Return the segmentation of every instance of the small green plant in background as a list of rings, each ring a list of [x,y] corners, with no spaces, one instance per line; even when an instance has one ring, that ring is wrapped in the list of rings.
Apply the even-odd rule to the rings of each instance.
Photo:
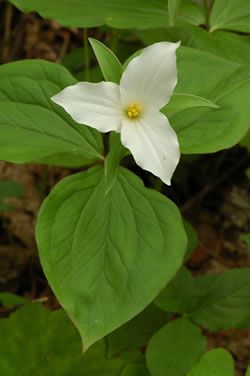
[[[168,1],[124,0],[121,4],[114,0],[70,1],[13,0],[12,3],[24,11],[37,11],[42,17],[55,19],[64,26],[85,28],[85,56],[89,56],[86,28],[107,25],[112,28],[131,29],[138,40],[148,47],[135,52],[123,62],[104,44],[91,37],[90,41],[105,83],[79,83],[66,67],[40,60],[17,61],[0,66],[0,159],[15,163],[38,163],[84,169],[65,178],[55,186],[43,203],[37,220],[36,235],[41,263],[49,283],[64,310],[50,312],[40,304],[16,300],[7,295],[0,296],[3,306],[10,306],[9,317],[0,321],[0,374],[7,375],[66,375],[177,376],[234,376],[233,357],[224,349],[207,350],[203,329],[213,332],[233,328],[250,328],[250,273],[248,268],[227,270],[220,275],[215,274],[193,277],[185,265],[197,243],[196,231],[185,221],[176,205],[160,191],[164,183],[169,183],[181,154],[193,155],[212,153],[229,148],[242,140],[249,129],[250,105],[249,31],[250,7],[248,0],[217,0],[201,4],[190,0]],[[131,153],[138,166],[160,178],[163,183],[155,187],[146,188],[140,178],[129,169],[125,158]],[[96,78],[96,67],[90,70],[89,61],[85,61],[85,77]],[[119,39],[113,44],[119,56]],[[73,66],[65,58],[64,63],[69,69]]]
[[[18,198],[22,196],[23,195],[23,191],[21,186],[17,183],[12,181],[0,181],[0,211],[7,211],[14,210],[15,206],[11,204],[6,203],[6,199],[13,198]]]

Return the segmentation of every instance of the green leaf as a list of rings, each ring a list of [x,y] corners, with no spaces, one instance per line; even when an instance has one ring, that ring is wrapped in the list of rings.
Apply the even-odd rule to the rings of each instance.
[[[193,284],[192,295],[189,296],[189,303],[188,310],[184,313],[190,314],[187,312],[191,312],[193,307],[196,305],[200,298],[204,296],[213,282],[215,281],[218,276],[217,274],[206,274],[208,275],[196,276],[198,277],[193,277]]]
[[[181,0],[181,4],[180,6],[179,13],[176,18],[175,23],[175,24],[188,26],[189,24],[196,25],[204,25],[205,23],[204,10],[203,6],[198,3],[188,0]],[[163,27],[169,26],[165,24]],[[158,25],[157,28],[162,26]]]
[[[198,276],[193,279],[194,284],[194,288],[193,301],[192,305],[196,304],[196,303],[202,296],[206,294],[212,283],[214,283],[216,279],[217,279],[219,275],[217,274],[208,274],[204,275]]]
[[[86,52],[85,48],[83,47],[79,47],[71,50],[70,52],[66,53],[61,63],[61,64],[71,72],[84,70],[84,60],[83,58]],[[91,59],[94,55],[92,51],[90,49],[89,54],[90,52],[90,57]]]
[[[188,319],[180,318],[168,324],[154,335],[149,343],[146,354],[146,359],[148,367],[152,376],[166,376],[166,374],[173,376],[184,376],[200,358],[205,351],[205,337],[203,337],[199,328],[193,324]]]
[[[247,234],[243,234],[241,237],[241,238],[246,244],[250,246],[250,233],[246,233]]]
[[[157,42],[165,40],[175,42],[181,41],[182,46],[187,46],[196,49],[211,53],[211,54],[242,64],[250,64],[250,35],[239,35],[235,33],[222,31],[216,31],[212,33],[209,32],[203,28],[191,25],[185,26],[177,26],[170,28],[145,30],[136,33],[143,42],[148,45]]]
[[[168,312],[174,312],[183,313],[187,312],[190,304],[190,297],[192,296],[194,288],[193,283],[193,279],[192,275],[186,267],[182,267],[178,273],[175,277],[165,288],[159,295],[154,302],[158,307]]]
[[[152,335],[164,325],[166,324],[170,316],[165,312],[161,310],[153,304],[151,304],[142,312],[137,316],[107,336],[106,338],[108,345],[108,356],[111,357],[121,352],[122,351],[135,348],[139,348],[146,345]]]
[[[250,150],[250,129],[249,129],[245,136],[243,138],[240,143],[240,146],[245,147],[249,152]]]
[[[196,107],[209,107],[217,109],[220,107],[211,101],[201,97],[195,95],[187,94],[177,93],[172,96],[170,102],[160,111],[162,112],[167,116],[171,117],[174,113],[185,110],[186,109]]]
[[[110,49],[107,48],[104,44],[97,40],[89,37],[89,41],[93,49],[97,59],[105,80],[113,82],[119,84],[123,70],[122,66],[118,59],[117,58]]]
[[[128,364],[124,369],[121,374],[121,376],[150,376],[149,372],[146,368],[145,366],[137,364]]]
[[[52,191],[42,206],[37,224],[37,238],[41,261],[48,280],[58,299],[80,331],[85,351],[93,343],[132,318],[141,311],[152,301],[167,282],[173,278],[182,263],[186,247],[186,237],[179,212],[173,203],[157,192],[144,188],[141,180],[124,168],[120,168],[115,183],[109,193],[105,195],[105,178],[103,168],[97,166],[84,173],[80,173],[69,177],[60,182]]]
[[[218,348],[210,351],[203,356],[198,364],[195,365],[192,369],[187,375],[188,376],[235,376],[234,369],[234,363],[231,354],[223,349]]]
[[[141,364],[145,364],[145,358],[143,354],[140,349],[129,349],[131,350],[122,351],[120,354],[120,356],[124,359],[135,362]]]
[[[33,162],[46,163],[69,166],[79,166],[92,163],[101,157],[102,151],[102,139],[98,132],[88,127],[75,123],[69,115],[61,108],[52,102],[50,98],[66,86],[71,85],[76,82],[67,70],[59,65],[39,60],[29,60],[6,64],[0,67],[0,158],[12,162],[18,163]]]
[[[21,197],[23,194],[23,192],[22,188],[19,183],[12,181],[0,181],[0,200],[7,198],[16,197]]]
[[[12,181],[0,181],[0,211],[2,211],[11,210],[15,208],[14,206],[9,204],[5,204],[4,201],[7,198],[11,198],[16,197],[14,198],[20,197],[23,195],[23,191],[22,188],[19,183]]]
[[[212,10],[210,16],[210,32],[219,29],[225,29],[238,31],[245,32],[250,32],[250,2],[247,0],[215,0],[213,4]]]
[[[178,12],[182,0],[168,0],[168,5],[169,21],[169,25],[172,26],[174,25],[177,12]]]
[[[72,375],[77,376],[88,375],[119,376],[126,365],[134,362],[119,358],[107,360],[105,356],[106,351],[104,341],[99,342],[85,354],[83,355],[81,349],[81,343],[79,335],[62,310],[51,312],[44,308],[40,304],[35,303],[27,305],[13,313],[9,318],[0,320],[0,332],[1,330],[0,345],[1,352],[0,361],[0,375],[14,376],[18,375],[27,376],[33,375],[42,376],[46,375],[61,376],[67,376]]]
[[[168,23],[168,8],[166,0],[151,0],[150,2],[146,0],[123,0],[123,3],[116,0],[92,0],[91,2],[87,0],[73,0],[73,3],[66,0],[61,0],[60,2],[48,0],[11,0],[10,2],[23,11],[36,11],[44,18],[55,19],[61,24],[65,26],[76,27],[96,27],[105,24],[117,28],[125,28],[123,29],[136,28],[141,29],[157,27],[165,27]],[[190,23],[200,24],[204,23],[204,18],[202,12],[202,7],[199,6],[186,0],[181,8],[181,13],[177,20],[182,24]]]
[[[250,71],[248,67],[244,67],[239,65],[217,57],[210,54],[183,47],[177,54],[178,74],[179,78],[175,93],[188,93],[206,98],[217,104],[221,108],[217,109],[205,108],[188,109],[176,114],[171,117],[171,124],[177,133],[182,153],[192,154],[213,152],[230,147],[237,143],[245,134],[249,126],[249,122],[250,110],[248,98],[250,90]]]
[[[5,307],[11,307],[24,304],[28,302],[25,298],[22,297],[11,293],[3,292],[1,293],[0,294],[0,303]]]
[[[119,168],[119,164],[122,158],[129,153],[128,149],[125,149],[121,142],[120,138],[120,134],[119,134],[115,132],[111,132],[109,138],[109,151],[105,159],[104,165],[105,171],[105,182],[106,186],[105,191],[106,194],[111,190],[115,182]]]
[[[246,268],[247,269],[234,269],[227,271],[220,275],[213,275],[206,277],[199,277],[199,284],[201,285],[203,278],[205,284],[200,290],[200,296],[196,298],[194,303],[190,310],[189,316],[198,324],[211,330],[217,331],[233,327],[244,327],[246,321],[250,319],[250,270]]]
[[[186,255],[185,260],[189,259],[189,258],[194,250],[198,245],[198,237],[196,231],[192,225],[187,220],[183,219],[183,222],[184,228],[186,232],[188,241],[187,246]]]
[[[246,376],[250,376],[250,365],[247,369]]]

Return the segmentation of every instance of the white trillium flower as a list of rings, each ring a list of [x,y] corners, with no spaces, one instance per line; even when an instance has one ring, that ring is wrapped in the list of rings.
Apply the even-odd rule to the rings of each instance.
[[[169,185],[174,171],[179,161],[180,155],[178,140],[175,132],[171,127],[167,118],[159,110],[168,103],[177,83],[176,50],[181,43],[159,42],[145,48],[139,56],[132,59],[123,73],[120,81],[120,85],[110,82],[91,83],[81,82],[66,88],[51,99],[64,108],[76,122],[87,125],[101,132],[117,131],[121,133],[121,143],[130,150],[137,164],[142,168],[156,175],[165,183]]]

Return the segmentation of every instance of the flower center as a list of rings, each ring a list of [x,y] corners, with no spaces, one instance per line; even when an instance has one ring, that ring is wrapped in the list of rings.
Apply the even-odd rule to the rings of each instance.
[[[126,114],[128,118],[133,119],[138,117],[141,113],[142,108],[139,104],[133,103],[129,105],[125,111]]]

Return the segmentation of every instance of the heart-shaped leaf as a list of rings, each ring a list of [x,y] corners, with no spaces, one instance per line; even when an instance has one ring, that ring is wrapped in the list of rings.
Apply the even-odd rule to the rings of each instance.
[[[37,225],[37,238],[42,265],[49,282],[60,302],[80,331],[85,351],[93,343],[135,316],[151,302],[165,285],[175,275],[181,264],[186,250],[186,237],[179,212],[173,203],[159,193],[145,188],[140,180],[126,169],[120,168],[115,182],[109,193],[105,195],[105,178],[103,168],[95,167],[86,172],[70,176],[59,183],[52,191],[42,206]]]
[[[235,376],[234,369],[234,363],[231,354],[223,349],[218,348],[210,351],[203,356],[198,364],[195,365],[192,369],[187,375],[188,376]]]
[[[184,376],[201,357],[205,350],[205,338],[198,327],[193,324],[187,318],[182,318],[171,322],[157,332],[151,339],[147,348],[146,357],[148,367],[152,376],[165,376],[168,374],[172,376]]]

